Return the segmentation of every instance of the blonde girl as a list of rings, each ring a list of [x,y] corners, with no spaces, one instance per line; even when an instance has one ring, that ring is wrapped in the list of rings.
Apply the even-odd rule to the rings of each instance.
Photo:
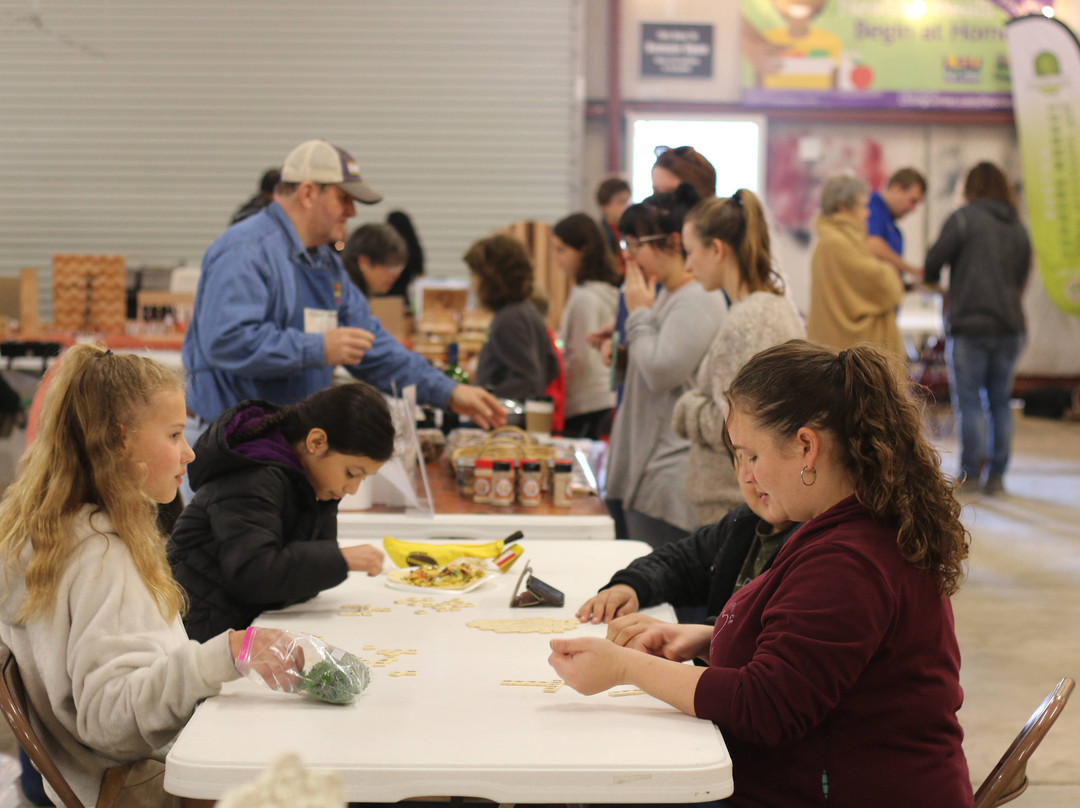
[[[744,502],[724,440],[723,428],[726,411],[723,394],[740,367],[758,351],[793,338],[805,337],[805,329],[798,313],[784,293],[782,281],[774,269],[765,212],[757,195],[746,189],[739,189],[729,198],[703,200],[689,212],[683,226],[683,243],[687,253],[687,268],[706,291],[723,290],[730,303],[729,309],[695,379],[695,386],[680,398],[674,409],[673,428],[677,434],[690,440],[689,469],[685,485],[700,525],[714,524]]]
[[[19,474],[0,504],[0,558],[5,582],[0,604],[0,639],[11,649],[25,680],[32,724],[70,786],[85,804],[95,805],[104,780],[122,788],[116,806],[180,804],[162,790],[164,748],[181,729],[200,700],[217,693],[223,683],[238,677],[234,664],[244,635],[228,631],[201,645],[187,639],[179,618],[186,602],[166,563],[165,543],[156,526],[157,504],[173,501],[186,466],[195,457],[183,436],[185,410],[183,386],[175,374],[152,360],[84,345],[70,349],[53,376],[43,406],[39,433],[21,461]],[[271,686],[290,689],[301,661],[281,653],[283,639],[271,631],[255,637],[262,658],[274,660],[260,670]]]

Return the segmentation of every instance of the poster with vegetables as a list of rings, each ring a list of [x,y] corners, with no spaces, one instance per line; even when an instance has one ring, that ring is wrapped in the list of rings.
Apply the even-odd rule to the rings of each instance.
[[[993,0],[742,0],[743,102],[750,105],[849,108],[1002,109],[1011,107],[1009,66],[1004,27],[1011,14]]]

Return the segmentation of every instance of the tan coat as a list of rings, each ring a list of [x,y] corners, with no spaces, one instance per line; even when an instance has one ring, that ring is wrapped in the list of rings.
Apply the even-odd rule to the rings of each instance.
[[[896,309],[902,300],[904,289],[898,272],[888,264],[874,257],[868,246],[866,229],[842,213],[819,217],[816,223],[819,239],[812,258],[811,298],[807,327],[808,336],[811,340],[843,350],[863,342],[871,343],[900,359],[905,358],[905,349],[896,322]]]

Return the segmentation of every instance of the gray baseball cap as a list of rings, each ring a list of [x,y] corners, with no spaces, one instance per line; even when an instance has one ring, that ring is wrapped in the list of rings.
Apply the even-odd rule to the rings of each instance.
[[[380,193],[363,182],[359,174],[357,162],[345,151],[324,140],[311,140],[298,145],[286,158],[281,170],[281,181],[295,183],[310,181],[322,184],[336,184],[357,201],[367,204],[376,204],[384,199]]]

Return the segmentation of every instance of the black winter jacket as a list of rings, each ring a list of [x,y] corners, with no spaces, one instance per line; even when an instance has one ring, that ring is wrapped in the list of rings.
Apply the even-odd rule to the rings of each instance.
[[[187,467],[194,495],[173,528],[167,551],[174,576],[187,592],[191,606],[183,622],[190,638],[203,642],[227,629],[245,629],[262,612],[305,600],[347,579],[347,565],[337,543],[337,501],[319,502],[302,469],[283,462],[256,460],[237,453],[226,441],[226,429],[238,412],[256,406],[271,414],[277,407],[264,401],[245,401],[219,416],[195,444],[196,459]]]
[[[713,623],[732,594],[738,577],[751,546],[760,518],[745,504],[729,511],[720,522],[698,528],[690,536],[662,546],[645,556],[635,560],[626,568],[616,573],[602,590],[621,583],[635,589],[641,609],[667,602],[676,607],[705,606],[709,624]],[[780,543],[781,547],[801,523],[791,525]],[[763,568],[768,569],[776,555]]]

